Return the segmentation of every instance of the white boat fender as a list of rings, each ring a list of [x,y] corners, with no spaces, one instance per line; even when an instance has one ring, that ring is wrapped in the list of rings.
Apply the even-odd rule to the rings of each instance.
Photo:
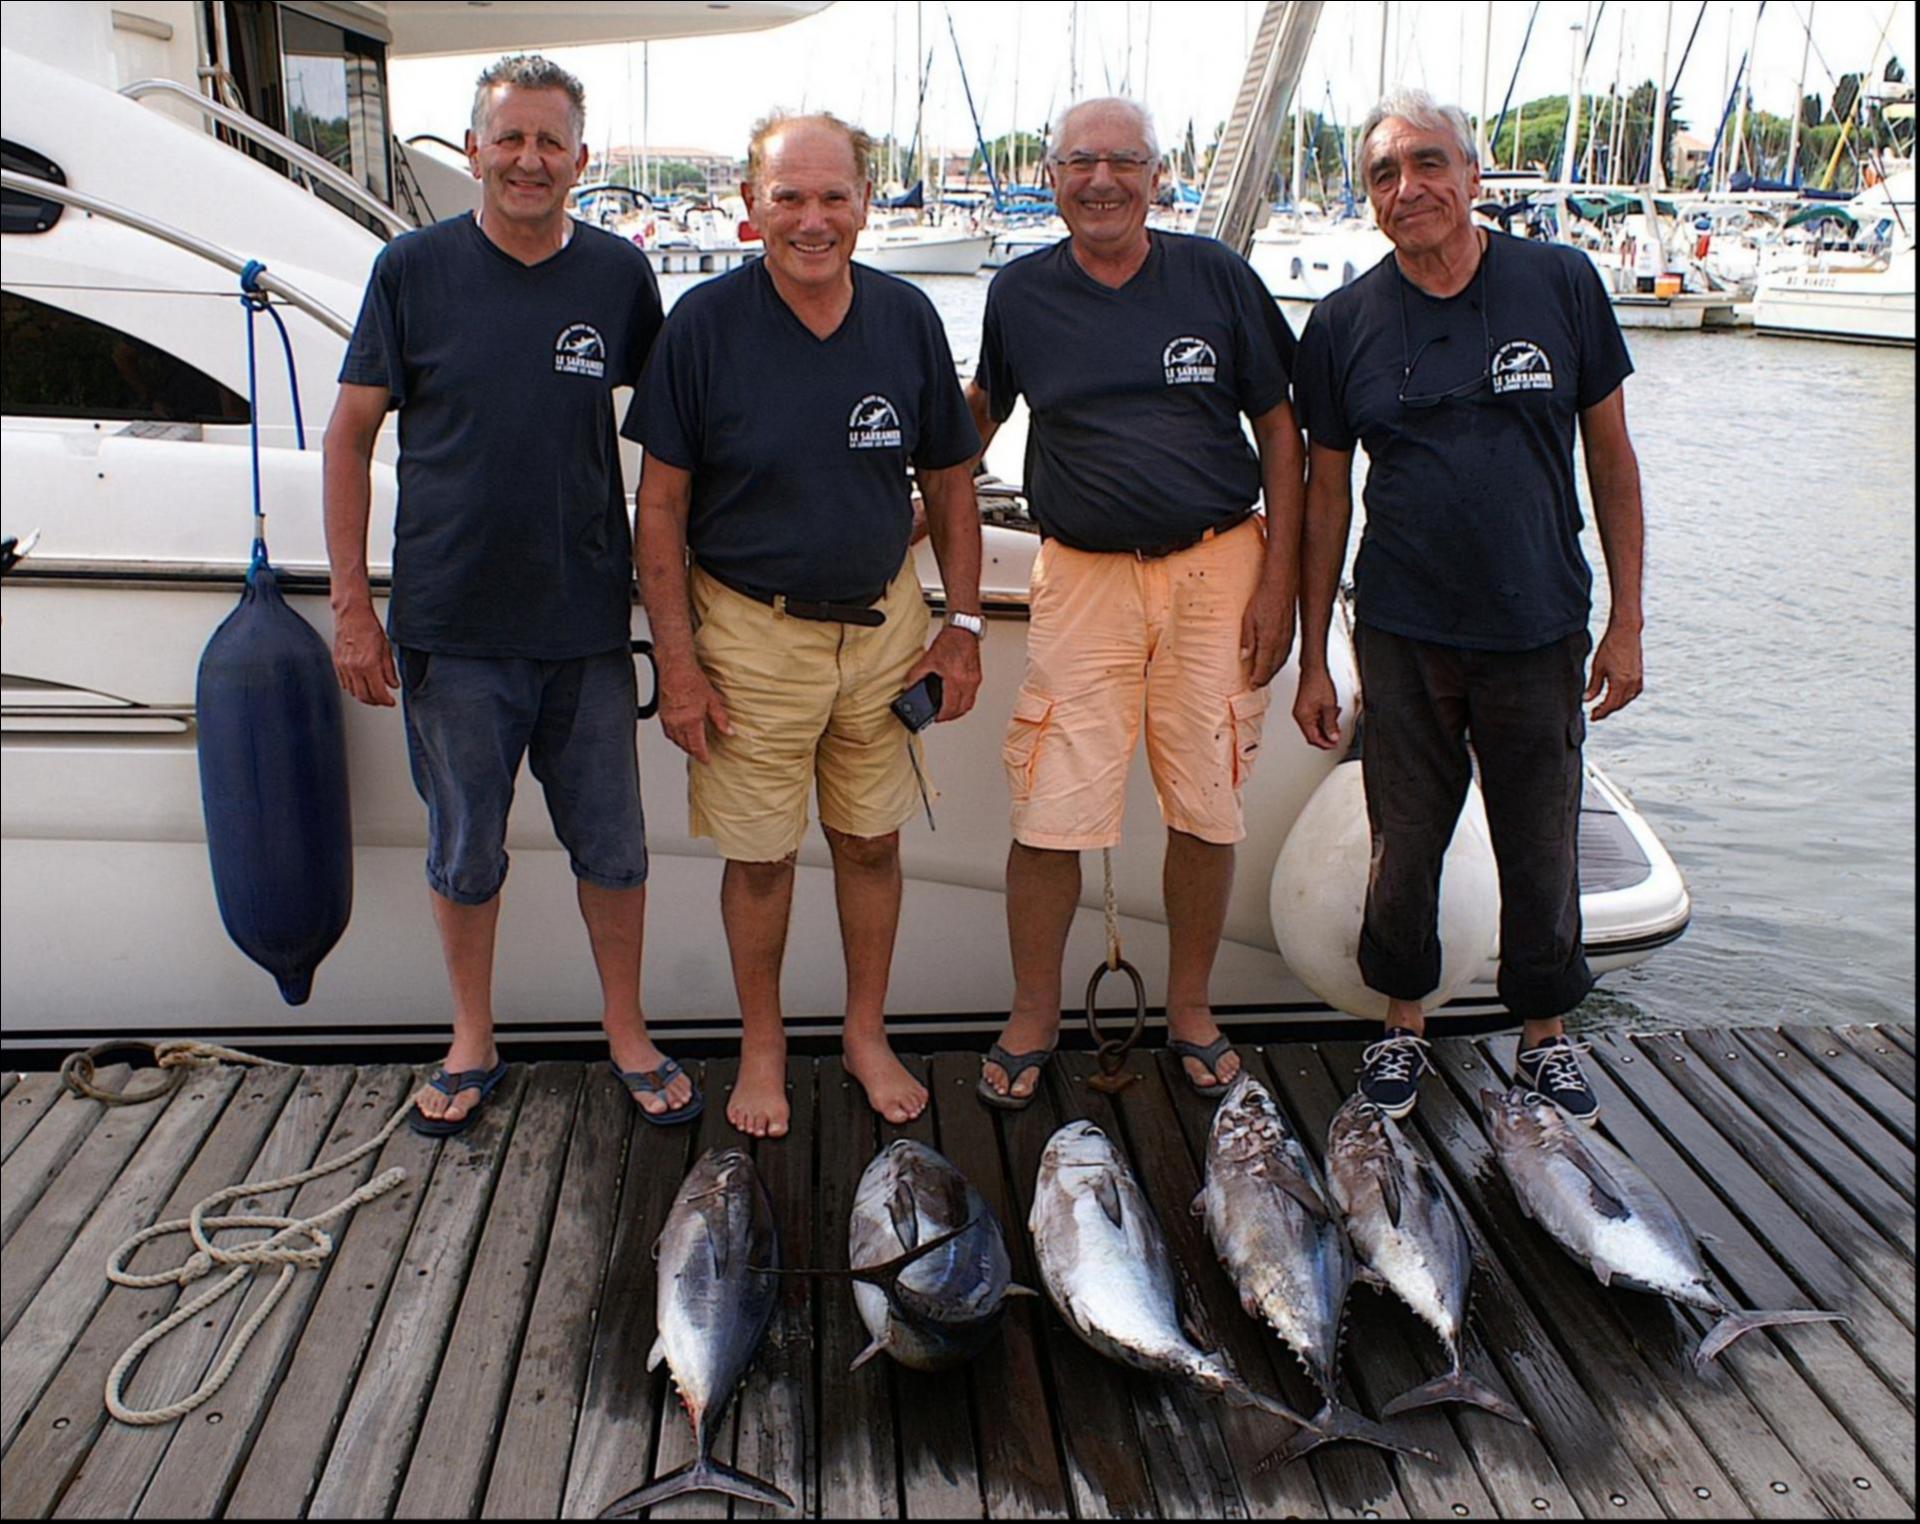
[[[1388,998],[1363,984],[1358,963],[1358,948],[1371,861],[1371,839],[1360,760],[1349,757],[1328,774],[1300,812],[1276,860],[1270,887],[1270,917],[1276,942],[1291,971],[1327,1005],[1359,1018],[1385,1019]],[[1439,909],[1442,968],[1440,983],[1420,1004],[1430,1011],[1457,996],[1482,973],[1495,947],[1499,924],[1499,886],[1482,797],[1477,783],[1472,783],[1443,862]]]

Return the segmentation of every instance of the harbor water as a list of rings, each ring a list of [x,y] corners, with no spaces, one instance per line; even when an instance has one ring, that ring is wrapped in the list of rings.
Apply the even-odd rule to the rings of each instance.
[[[1685,875],[1694,900],[1691,929],[1640,967],[1608,976],[1578,1015],[1594,1031],[1913,1019],[1915,977],[1915,356],[1907,351],[1760,336],[1749,331],[1628,334],[1636,374],[1626,383],[1627,417],[1640,460],[1647,522],[1643,696],[1589,731],[1588,752],[1651,820]],[[976,356],[989,271],[974,277],[923,277],[965,370]],[[997,439],[988,463],[1010,481],[1022,479],[1018,437],[1011,430]],[[1591,523],[1585,536],[1596,575],[1595,637],[1605,625],[1606,571]],[[697,278],[664,278],[669,303]]]

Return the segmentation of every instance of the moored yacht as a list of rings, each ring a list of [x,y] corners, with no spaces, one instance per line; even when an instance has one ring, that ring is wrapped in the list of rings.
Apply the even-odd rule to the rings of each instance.
[[[296,610],[329,636],[318,438],[368,268],[386,236],[460,208],[458,175],[394,145],[387,127],[386,61],[414,53],[512,49],[779,24],[817,5],[355,6],[224,5],[123,0],[119,4],[9,5],[0,122],[6,142],[4,495],[7,533],[42,530],[35,552],[5,580],[5,681],[0,686],[0,933],[8,1040],[56,1045],[111,1034],[217,1034],[248,1043],[290,1038],[414,1039],[444,1028],[445,983],[422,889],[423,811],[408,778],[398,710],[347,706],[354,840],[354,918],[303,1006],[290,1012],[222,930],[210,879],[195,752],[195,672],[201,649],[240,594],[252,542],[250,420],[261,428],[260,474],[273,559]],[[1015,489],[983,492],[986,679],[975,716],[929,734],[935,825],[903,832],[907,888],[891,1003],[905,1029],[989,1030],[1010,998],[1002,885],[1007,833],[1001,738],[1023,667],[1029,570],[1038,542]],[[658,1031],[723,1034],[735,1025],[731,975],[715,912],[721,862],[688,832],[683,758],[650,728],[641,751],[653,868],[646,997]],[[1331,1015],[1285,966],[1273,926],[1275,863],[1295,817],[1338,760],[1307,747],[1288,718],[1296,672],[1277,676],[1214,988],[1224,1021]],[[590,1034],[600,998],[575,911],[570,873],[536,794],[525,789],[509,824],[512,871],[497,957],[496,1004],[507,1036]],[[1690,908],[1679,873],[1639,812],[1594,770],[1583,810],[1584,909],[1590,955],[1601,970],[1637,961],[1684,929]],[[794,1031],[837,1029],[844,983],[824,841],[804,845],[785,991]],[[1124,948],[1154,990],[1165,978],[1158,814],[1144,762],[1136,761],[1114,866]],[[237,271],[258,259],[288,324],[311,447],[297,447],[294,408],[271,340],[252,394]],[[337,84],[339,136],[325,157],[284,131],[288,80],[315,69]],[[376,458],[370,560],[383,603],[395,492],[391,427]],[[1090,968],[1104,956],[1099,869],[1092,865],[1068,963]],[[1359,701],[1343,629],[1331,658],[1350,727]],[[1490,960],[1458,1011],[1495,1010]],[[929,600],[942,596],[926,546],[918,562]],[[1007,430],[993,454],[1005,470],[1018,435]],[[222,80],[222,103],[198,94],[205,79]]]

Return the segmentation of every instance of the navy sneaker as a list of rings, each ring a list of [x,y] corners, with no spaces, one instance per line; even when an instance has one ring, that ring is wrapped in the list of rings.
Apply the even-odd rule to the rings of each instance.
[[[1367,1101],[1395,1120],[1403,1118],[1414,1108],[1420,1076],[1433,1067],[1428,1055],[1429,1042],[1409,1029],[1390,1026],[1382,1039],[1365,1048],[1362,1057],[1362,1074],[1358,1089]]]
[[[1555,1035],[1534,1048],[1519,1052],[1516,1059],[1516,1075],[1527,1087],[1553,1102],[1572,1119],[1591,1125],[1597,1121],[1599,1102],[1582,1071],[1577,1054],[1589,1051],[1591,1044],[1577,1043],[1565,1035]]]

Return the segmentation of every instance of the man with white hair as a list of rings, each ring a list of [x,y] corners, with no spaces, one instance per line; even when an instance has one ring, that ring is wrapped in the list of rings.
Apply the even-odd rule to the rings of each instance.
[[[429,815],[426,879],[452,992],[454,1034],[445,1062],[418,1097],[409,1125],[434,1137],[464,1131],[507,1070],[495,1047],[491,979],[509,812],[522,759],[528,757],[571,865],[600,983],[612,1062],[649,1123],[687,1122],[702,1108],[691,1080],[650,1041],[639,998],[647,855],[638,784],[635,678],[629,646],[634,573],[610,393],[637,381],[663,317],[650,264],[630,243],[570,218],[565,198],[586,164],[582,85],[547,59],[523,54],[492,64],[478,80],[466,150],[482,192],[480,208],[394,239],[375,260],[325,439],[324,501],[337,671],[343,689],[365,704],[390,707],[399,688],[413,778]],[[374,612],[366,559],[372,451],[387,411],[398,409],[400,442],[389,631]]]
[[[1240,795],[1259,748],[1271,681],[1292,645],[1302,471],[1300,438],[1287,397],[1294,340],[1270,295],[1242,258],[1214,241],[1148,229],[1161,161],[1150,117],[1135,101],[1107,97],[1070,106],[1051,133],[1049,169],[1069,239],[1003,267],[989,289],[979,367],[968,398],[986,440],[1024,395],[1031,411],[1024,485],[1044,538],[1031,573],[1028,664],[1003,747],[1014,816],[1006,892],[1016,991],[1009,1021],[984,1064],[978,1093],[990,1106],[1024,1108],[1058,1037],[1063,950],[1081,890],[1080,852],[1119,844],[1129,761],[1142,728],[1167,835],[1163,882],[1169,935],[1168,1038],[1196,1091],[1222,1094],[1240,1066],[1211,1014],[1209,984],[1244,826]]]
[[[1499,995],[1524,1025],[1516,1069],[1524,1082],[1589,1123],[1598,1109],[1562,1020],[1593,985],[1581,941],[1577,847],[1586,699],[1601,720],[1642,691],[1642,511],[1637,461],[1626,429],[1621,384],[1633,369],[1598,274],[1579,250],[1492,233],[1470,219],[1481,175],[1465,114],[1411,89],[1388,96],[1366,118],[1357,160],[1378,223],[1395,252],[1317,306],[1302,336],[1295,390],[1309,442],[1297,723],[1316,747],[1342,744],[1325,646],[1350,526],[1352,449],[1363,442],[1369,458],[1365,530],[1355,568],[1365,784],[1374,851],[1358,960],[1366,984],[1389,998],[1386,1035],[1366,1052],[1360,1091],[1393,1117],[1411,1111],[1427,1060],[1422,1001],[1439,983],[1438,892],[1442,864],[1477,760],[1501,886]],[[1596,650],[1589,635],[1591,572],[1582,550],[1573,451],[1578,426],[1611,593],[1607,629]]]

